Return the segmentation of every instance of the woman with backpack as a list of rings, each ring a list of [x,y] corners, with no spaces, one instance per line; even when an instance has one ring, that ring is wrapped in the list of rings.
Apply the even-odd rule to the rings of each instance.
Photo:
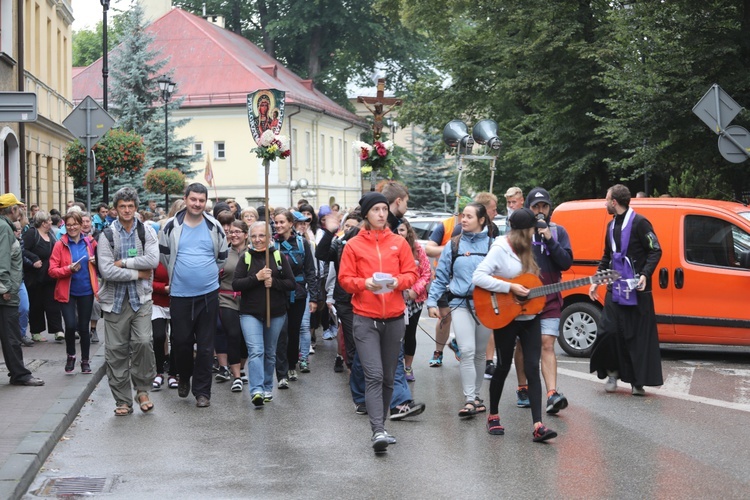
[[[240,323],[248,351],[248,385],[251,395],[251,399],[256,408],[261,408],[266,402],[272,402],[273,376],[276,364],[276,354],[278,337],[287,317],[287,293],[295,289],[296,285],[291,267],[287,259],[273,247],[268,257],[270,262],[266,262],[266,248],[270,243],[266,222],[255,222],[250,229],[250,246],[238,261],[234,273],[232,284],[234,290],[241,293],[239,308]],[[266,289],[270,289],[270,326],[268,325],[266,315],[267,308]]]
[[[484,376],[486,347],[492,331],[478,322],[474,311],[472,275],[489,251],[492,241],[488,234],[487,228],[490,221],[485,206],[476,202],[471,202],[464,208],[461,218],[461,233],[450,240],[441,253],[436,272],[426,303],[430,318],[440,318],[437,302],[447,291],[457,343],[462,356],[459,362],[464,401],[464,406],[458,411],[458,416],[463,418],[472,417],[478,413],[486,412],[486,407],[480,397],[480,391]]]

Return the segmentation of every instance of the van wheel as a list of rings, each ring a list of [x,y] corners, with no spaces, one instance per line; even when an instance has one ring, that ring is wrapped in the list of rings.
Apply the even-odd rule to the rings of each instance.
[[[600,308],[593,304],[584,302],[579,302],[566,307],[562,312],[560,324],[560,334],[558,338],[558,342],[562,349],[568,354],[575,357],[589,357],[592,351],[594,343],[597,337],[601,312]]]

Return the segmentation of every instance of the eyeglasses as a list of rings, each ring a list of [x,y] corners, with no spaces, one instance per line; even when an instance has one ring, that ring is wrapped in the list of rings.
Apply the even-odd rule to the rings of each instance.
[[[66,226],[70,228],[73,227],[78,227],[82,224],[74,223],[72,224],[67,224]]]
[[[245,232],[240,230],[236,230],[232,231],[228,231],[228,234],[231,235],[240,235],[245,234]]]

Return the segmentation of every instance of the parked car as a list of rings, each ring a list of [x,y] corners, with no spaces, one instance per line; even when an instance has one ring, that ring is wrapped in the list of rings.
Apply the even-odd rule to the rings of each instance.
[[[652,287],[660,342],[736,345],[750,345],[750,309],[747,305],[747,293],[750,288],[750,208],[739,203],[699,199],[665,198],[633,198],[630,207],[650,221],[659,240],[663,254],[654,274]],[[563,281],[593,275],[603,254],[605,228],[611,217],[605,209],[604,200],[587,200],[563,203],[554,210],[552,221],[562,225],[569,233],[574,259],[572,268],[563,274]],[[558,341],[564,352],[574,356],[587,356],[591,353],[599,331],[599,323],[606,287],[599,287],[599,301],[593,302],[588,296],[588,285],[563,292],[564,301]]]

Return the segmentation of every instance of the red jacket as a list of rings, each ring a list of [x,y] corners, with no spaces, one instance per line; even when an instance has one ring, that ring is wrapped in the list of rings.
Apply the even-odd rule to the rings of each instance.
[[[165,287],[169,285],[169,276],[166,268],[161,262],[154,271],[152,300],[154,305],[156,305],[167,308],[170,306],[170,298],[169,294],[166,290]]]
[[[72,263],[71,253],[69,247],[69,238],[66,233],[55,244],[51,253],[48,273],[50,277],[57,280],[54,292],[54,298],[57,302],[66,303],[69,301],[71,280],[72,272],[69,267]],[[91,260],[95,258],[95,251],[97,243],[91,236],[82,236],[87,247],[89,259],[88,264],[89,275],[92,289],[96,298],[98,291],[98,281],[96,268],[94,262]]]
[[[342,288],[353,295],[352,304],[354,312],[362,316],[378,319],[394,318],[404,314],[405,306],[402,293],[396,293],[411,288],[416,282],[418,275],[413,255],[408,243],[404,238],[393,233],[388,229],[378,231],[362,229],[357,236],[347,242],[341,258],[339,272],[339,282]],[[373,276],[375,272],[389,273],[398,280],[396,289],[392,293],[376,294],[365,289],[365,280]]]

